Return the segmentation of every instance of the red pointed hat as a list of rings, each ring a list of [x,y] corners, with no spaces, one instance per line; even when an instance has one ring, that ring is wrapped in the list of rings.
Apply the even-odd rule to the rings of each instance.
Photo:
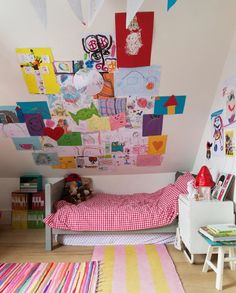
[[[200,170],[197,175],[195,183],[195,186],[200,187],[213,187],[214,185],[214,180],[213,182],[211,174],[207,166],[202,166]]]

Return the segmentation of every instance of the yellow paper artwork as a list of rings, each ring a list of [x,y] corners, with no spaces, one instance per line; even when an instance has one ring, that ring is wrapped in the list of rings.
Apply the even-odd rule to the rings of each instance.
[[[148,154],[153,155],[160,155],[165,153],[166,151],[166,149],[167,135],[163,135],[159,136],[149,136],[148,139]]]
[[[60,87],[56,80],[56,76],[54,72],[53,61],[53,57],[52,52],[50,48],[17,48],[16,52],[25,81],[29,92],[33,94],[54,94],[59,93]]]
[[[70,169],[77,168],[76,162],[74,157],[72,156],[66,156],[64,157],[59,157],[59,160],[60,164],[51,166],[53,169]]]
[[[110,125],[109,117],[99,117],[95,115],[93,115],[93,117],[87,120],[88,130],[91,131],[107,131],[111,130]]]

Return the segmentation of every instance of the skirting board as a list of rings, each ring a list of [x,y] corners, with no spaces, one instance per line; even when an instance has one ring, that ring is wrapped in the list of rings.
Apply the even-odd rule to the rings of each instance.
[[[11,210],[0,210],[0,225],[11,225]]]

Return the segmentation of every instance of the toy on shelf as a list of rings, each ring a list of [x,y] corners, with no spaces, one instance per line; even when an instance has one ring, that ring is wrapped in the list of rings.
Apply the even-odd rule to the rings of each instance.
[[[91,178],[82,178],[77,174],[76,173],[72,173],[65,177],[65,185],[64,189],[63,200],[64,200],[70,203],[77,204],[90,198],[92,194],[92,190],[91,185],[92,187],[92,182]]]

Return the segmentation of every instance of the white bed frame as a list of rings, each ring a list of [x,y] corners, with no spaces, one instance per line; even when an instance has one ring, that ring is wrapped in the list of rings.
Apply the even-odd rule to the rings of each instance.
[[[45,186],[45,216],[47,216],[53,212],[54,211],[53,206],[55,202],[61,199],[62,194],[64,186],[64,179],[62,179],[54,183],[47,183]],[[50,252],[53,248],[53,235],[58,234],[56,235],[63,234],[78,234],[82,232],[78,232],[67,230],[52,229],[47,225],[45,225],[45,249]],[[139,230],[139,233],[167,233],[176,232],[177,224],[177,220],[170,225],[169,225],[154,229]],[[106,232],[110,234],[121,233],[119,232]],[[127,231],[127,233],[134,233],[138,231],[136,231]],[[93,233],[99,233],[97,231]]]

